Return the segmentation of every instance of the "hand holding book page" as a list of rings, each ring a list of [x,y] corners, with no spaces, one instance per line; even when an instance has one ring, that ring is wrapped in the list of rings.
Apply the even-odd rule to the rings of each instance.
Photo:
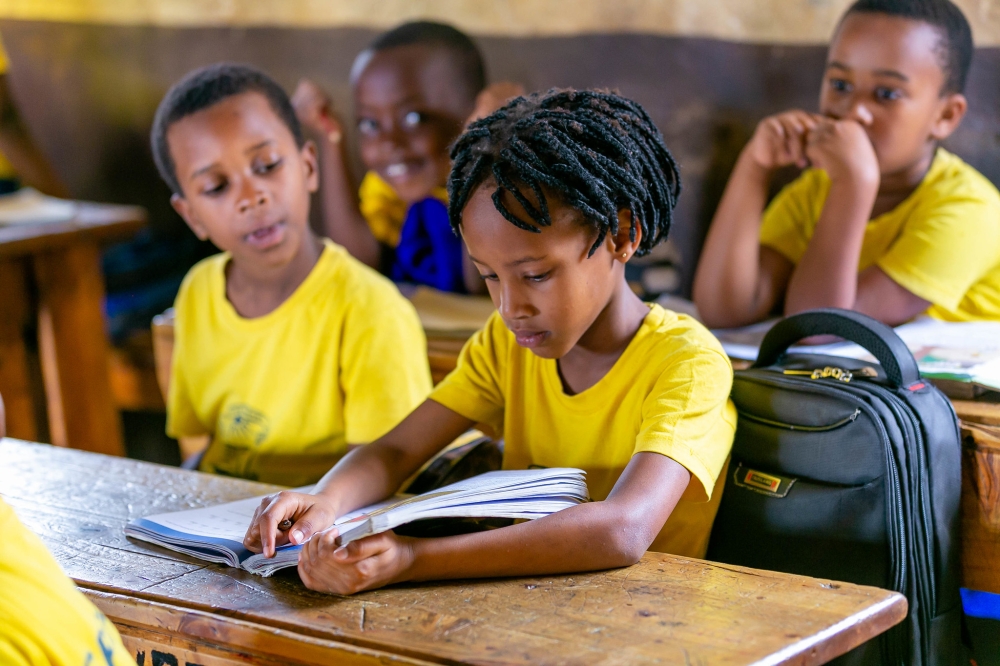
[[[536,519],[588,500],[584,471],[574,469],[553,468],[535,470],[490,472],[417,496],[392,498],[339,517],[330,528],[339,531],[337,543],[341,545],[421,519],[455,517]],[[279,569],[297,565],[301,545],[286,544],[277,548],[274,557],[255,554],[244,546],[243,537],[263,498],[255,497],[213,507],[153,515],[129,523],[125,529],[126,535],[208,561],[241,568],[267,577]],[[311,488],[298,489],[308,492]]]

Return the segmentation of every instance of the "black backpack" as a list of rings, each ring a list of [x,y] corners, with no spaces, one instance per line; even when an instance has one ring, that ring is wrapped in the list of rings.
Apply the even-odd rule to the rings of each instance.
[[[781,320],[766,336],[752,368],[736,372],[731,396],[740,414],[726,484],[708,549],[708,560],[893,589],[908,597],[908,619],[846,655],[836,663],[923,666],[962,664],[961,605],[959,594],[959,512],[961,477],[961,454],[958,422],[948,398],[920,376],[913,356],[892,329],[862,314],[838,309],[818,309]],[[786,354],[787,349],[802,338],[831,334],[859,344],[876,357],[881,365],[832,356]]]

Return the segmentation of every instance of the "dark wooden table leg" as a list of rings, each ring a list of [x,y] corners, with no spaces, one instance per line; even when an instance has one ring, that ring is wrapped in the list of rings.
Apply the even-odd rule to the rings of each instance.
[[[24,339],[25,327],[29,320],[31,309],[27,280],[27,267],[25,261],[18,259],[0,259],[0,391],[6,406],[7,434],[12,437],[37,441],[39,433],[37,425],[40,414],[36,411],[30,376],[29,361]]]
[[[68,447],[114,455],[124,455],[124,448],[121,421],[113,400],[109,376],[109,347],[102,311],[104,288],[100,267],[100,254],[96,243],[76,243],[58,251],[34,255],[35,274],[39,289],[40,329],[42,360],[45,371],[50,418],[61,413],[63,424],[52,423],[53,443],[61,425]],[[57,380],[58,387],[50,386]]]

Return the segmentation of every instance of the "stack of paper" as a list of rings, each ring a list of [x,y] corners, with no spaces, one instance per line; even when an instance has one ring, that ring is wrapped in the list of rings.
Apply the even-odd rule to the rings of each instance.
[[[922,375],[932,379],[941,379],[975,384],[994,390],[1000,390],[1000,322],[981,321],[971,322],[946,322],[924,317],[895,328],[896,332],[914,355]],[[720,340],[727,354],[732,358],[756,360],[761,340],[776,321],[769,321],[744,328],[713,331]],[[807,354],[824,354],[870,361],[875,360],[866,350],[853,343],[841,342],[834,344],[792,347],[789,352]]]
[[[14,192],[0,196],[0,225],[27,224],[68,221],[74,218],[76,214],[76,206],[74,202],[46,196],[31,188],[22,188]]]

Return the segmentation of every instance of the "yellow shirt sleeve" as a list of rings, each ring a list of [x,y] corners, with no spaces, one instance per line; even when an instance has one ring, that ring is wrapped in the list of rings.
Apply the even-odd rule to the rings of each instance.
[[[500,366],[505,358],[509,361],[508,338],[505,334],[506,328],[498,313],[494,312],[484,327],[469,339],[460,353],[456,368],[432,391],[430,399],[475,422],[488,426],[493,437],[500,437],[503,429],[505,395],[502,383]]]
[[[688,469],[696,483],[690,483],[683,498],[692,501],[707,501],[712,495],[715,484],[730,453],[736,421],[735,408],[729,399],[733,376],[732,367],[727,357],[718,350],[692,346],[691,354],[671,364],[669,370],[662,374],[642,406],[642,422],[636,441],[634,452],[655,452],[671,458]]]
[[[0,500],[0,596],[0,664],[15,666],[134,666],[135,662],[126,650],[116,629],[105,616],[84,597],[62,571],[38,537],[24,527],[7,504]]]
[[[955,310],[971,286],[998,263],[997,249],[1000,245],[1000,228],[995,219],[999,212],[993,198],[972,196],[966,192],[958,192],[939,197],[930,197],[910,215],[900,235],[876,264],[894,281],[912,293],[938,306],[951,310]]]
[[[760,243],[777,251],[792,262],[797,264],[805,252],[829,190],[829,179],[824,171],[816,169],[809,169],[780,191],[764,211],[760,232]]]
[[[376,440],[397,425],[427,397],[432,385],[428,362],[425,336],[415,309],[390,282],[379,280],[369,289],[364,298],[358,298],[349,311],[344,327],[341,373],[341,381],[344,397],[345,440],[350,444],[363,444]]]

